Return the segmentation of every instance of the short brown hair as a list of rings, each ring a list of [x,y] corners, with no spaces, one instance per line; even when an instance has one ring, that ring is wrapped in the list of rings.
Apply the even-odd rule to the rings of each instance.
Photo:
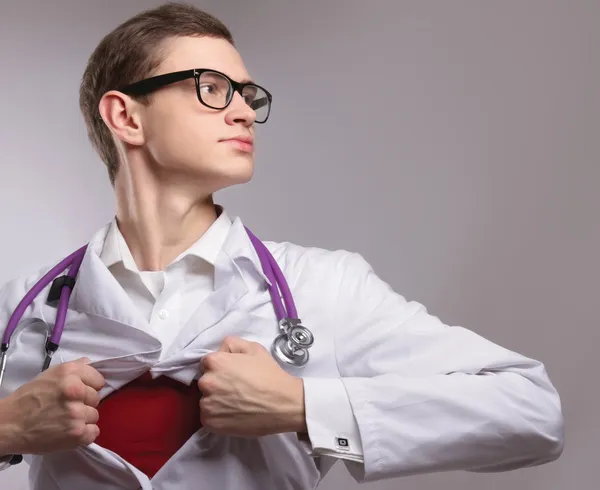
[[[204,36],[224,39],[234,45],[231,33],[221,21],[209,14],[191,5],[171,2],[156,8],[144,11],[124,22],[103,38],[90,57],[81,81],[79,101],[90,141],[106,165],[110,180],[113,185],[119,164],[118,153],[110,132],[100,115],[98,106],[102,97],[107,91],[119,88],[149,76],[163,61],[161,49],[165,41],[173,37],[194,36]]]

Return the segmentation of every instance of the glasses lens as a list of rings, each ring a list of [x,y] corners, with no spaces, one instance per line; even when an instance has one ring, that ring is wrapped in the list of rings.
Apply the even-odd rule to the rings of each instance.
[[[256,113],[256,122],[261,123],[266,121],[269,115],[270,109],[270,101],[264,89],[256,85],[246,85],[242,92],[243,97],[246,102]]]
[[[231,98],[232,92],[232,88],[228,80],[220,74],[213,72],[204,72],[200,75],[199,82],[199,93],[203,103],[215,109],[222,109],[226,107]]]

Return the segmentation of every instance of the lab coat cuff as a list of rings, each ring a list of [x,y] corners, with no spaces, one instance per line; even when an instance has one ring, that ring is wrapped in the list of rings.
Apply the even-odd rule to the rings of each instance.
[[[344,385],[341,379],[331,378],[303,378],[305,405],[305,415],[309,441],[299,438],[300,443],[311,456],[330,456],[342,459],[363,462],[363,449],[358,426]]]

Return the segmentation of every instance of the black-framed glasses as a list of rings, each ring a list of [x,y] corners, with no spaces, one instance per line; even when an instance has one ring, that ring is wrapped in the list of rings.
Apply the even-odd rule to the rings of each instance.
[[[210,108],[220,110],[225,109],[230,103],[236,91],[240,94],[248,106],[254,110],[256,114],[255,123],[263,123],[267,121],[271,110],[272,95],[264,88],[253,83],[240,83],[233,80],[226,75],[218,71],[210,69],[192,69],[159,75],[138,81],[119,89],[123,93],[130,95],[146,95],[167,85],[188,79],[194,78],[198,100],[204,105]]]

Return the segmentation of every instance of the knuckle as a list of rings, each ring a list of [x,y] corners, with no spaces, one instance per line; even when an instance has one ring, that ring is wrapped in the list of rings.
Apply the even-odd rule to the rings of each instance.
[[[68,376],[63,380],[62,387],[62,392],[65,397],[72,400],[83,400],[85,397],[85,387],[79,378],[75,376]]]
[[[204,393],[209,393],[211,390],[211,383],[209,377],[208,379],[206,375],[202,377],[198,380],[197,386],[201,393],[206,394]],[[201,405],[204,400],[202,398],[201,400]]]
[[[220,354],[222,353],[218,352],[212,352],[210,353],[205,355],[205,356],[203,360],[203,364],[205,368],[212,369],[218,366],[220,358],[221,358]]]
[[[89,377],[94,377],[98,379],[98,381],[104,383],[105,379],[103,375],[95,368],[89,365],[85,365],[80,367],[81,370],[86,372],[91,376]]]
[[[85,419],[84,408],[83,406],[77,403],[67,403],[67,411],[69,416],[71,420],[78,421]]]
[[[225,362],[229,359],[230,354],[226,352],[220,351],[213,353],[216,360],[218,364],[221,364]]]
[[[206,354],[202,359],[202,366],[205,370],[207,369],[211,369],[212,367],[213,352],[208,354]]]
[[[69,363],[64,363],[57,366],[56,367],[56,373],[61,377],[66,377],[74,373],[75,371],[75,367],[73,364]]]
[[[73,423],[69,431],[69,434],[73,439],[80,440],[84,437],[85,437],[85,423],[81,422]]]
[[[227,345],[231,345],[235,343],[237,341],[237,337],[236,337],[232,335],[228,335],[224,337],[223,342],[223,343]]]
[[[88,445],[92,443],[96,440],[99,435],[99,427],[96,425],[87,425],[85,429],[84,434],[80,439],[80,444],[84,445]]]
[[[205,396],[200,401],[200,411],[201,415],[207,416],[210,415],[210,404]]]
[[[88,408],[88,415],[87,419],[88,423],[92,424],[96,424],[99,420],[99,412],[97,409],[93,408]]]
[[[96,392],[90,392],[87,401],[87,405],[93,408],[97,408],[99,405],[100,401],[100,397],[98,393]]]

